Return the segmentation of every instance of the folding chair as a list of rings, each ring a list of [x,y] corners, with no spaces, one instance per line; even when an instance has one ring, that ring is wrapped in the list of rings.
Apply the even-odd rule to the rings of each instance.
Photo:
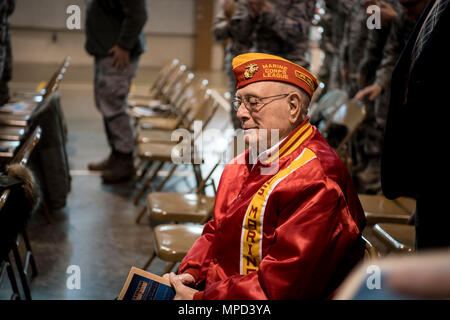
[[[12,249],[16,265],[18,270],[25,296],[27,299],[31,300],[31,292],[29,286],[29,281],[38,274],[34,256],[32,250],[31,245],[25,228],[17,237],[14,245]],[[38,126],[19,149],[17,153],[12,159],[11,164],[17,164],[26,166],[33,151],[40,139],[41,135],[41,128]],[[19,248],[22,237],[26,250],[26,254],[25,263],[23,263],[19,252]],[[28,270],[31,265],[31,276],[28,275]]]
[[[193,96],[190,96],[190,91],[180,102],[181,105],[178,106],[179,111],[176,117],[172,118],[162,117],[143,117],[137,122],[137,126],[138,130],[155,129],[174,130],[180,127],[189,127],[189,123],[193,121],[193,110],[195,113],[195,106],[199,105],[197,101],[202,99],[200,98],[205,95],[208,90],[208,80],[204,79],[206,80],[202,80],[194,90]]]
[[[369,261],[376,259],[379,257],[378,253],[373,245],[364,237],[362,237],[363,240],[365,244],[364,260]]]
[[[364,120],[366,113],[365,105],[349,100],[347,102],[338,107],[331,117],[323,131],[324,136],[330,144],[336,151],[346,165],[350,172],[351,169],[351,159],[349,155],[347,143],[348,143],[350,139]]]
[[[0,263],[0,283],[2,283],[5,276],[5,272],[7,273],[11,287],[12,291],[11,300],[21,300],[20,293],[14,271],[8,253]],[[10,193],[10,190],[4,190],[0,196],[0,215]]]
[[[10,162],[20,145],[20,141],[0,141],[0,168],[3,169],[4,165],[5,165]]]
[[[415,227],[411,225],[404,224],[388,223],[380,223],[373,226],[374,233],[389,249],[391,251],[398,253],[414,253],[415,233]]]
[[[48,96],[53,92],[57,90],[62,79],[70,64],[71,56],[66,56],[47,82],[45,87],[41,90],[37,91],[25,92],[17,92],[13,93],[13,97],[12,101],[14,102],[21,101],[26,100],[24,101],[29,101],[40,102]]]
[[[195,119],[199,116],[199,112],[196,112],[200,103],[199,103],[208,91],[207,87],[208,81],[204,80],[194,88],[193,88],[185,93],[179,101],[179,103],[175,106],[178,111],[178,117],[170,120],[166,118],[156,118],[150,119],[146,117],[141,121],[141,127],[137,127],[137,143],[141,143],[160,142],[172,144],[176,144],[179,142],[171,140],[172,131],[178,128],[184,128],[190,130]],[[151,127],[152,124],[155,127]]]
[[[131,108],[140,106],[143,107],[151,108],[154,106],[158,106],[169,103],[170,97],[175,89],[176,89],[178,84],[183,82],[184,79],[187,75],[187,67],[184,65],[179,66],[181,67],[176,68],[175,72],[172,73],[167,81],[167,83],[162,89],[160,95],[157,99],[150,99],[146,98],[138,97],[129,98],[128,104]]]
[[[176,263],[181,261],[193,245],[197,239],[201,236],[204,225],[164,224],[156,227],[153,232],[154,250],[151,256],[142,268],[142,269],[146,270],[154,259],[156,257],[171,263],[164,270],[163,274],[167,273],[174,267]]]
[[[409,207],[411,209],[415,200],[410,198],[401,198],[393,200],[390,200],[381,195],[374,195],[358,194],[359,198],[366,215],[368,225],[373,225],[379,223],[394,223],[407,224],[411,219],[412,212],[405,208]]]
[[[136,99],[148,101],[154,99],[160,99],[162,91],[167,85],[168,80],[177,67],[180,63],[179,59],[175,59],[170,62],[161,68],[155,80],[149,89],[148,94],[136,94],[130,93],[127,98],[131,100]]]
[[[131,116],[136,119],[154,117],[159,117],[163,116],[173,118],[178,116],[182,104],[180,101],[188,88],[193,84],[195,77],[194,73],[187,73],[182,79],[174,84],[173,90],[171,90],[163,100],[149,100],[139,101],[137,100],[129,101]]]
[[[147,197],[147,206],[142,209],[135,222],[139,223],[143,215],[148,211],[149,215],[157,220],[162,221],[187,222],[204,223],[212,216],[214,207],[215,197],[212,197],[204,195],[204,189],[207,185],[208,181],[220,163],[219,160],[213,167],[205,178],[201,180],[200,184],[195,188],[191,189],[187,194],[183,194],[170,192],[152,192]],[[211,180],[211,184],[213,187],[215,195],[216,189],[213,179]]]
[[[146,180],[138,191],[134,199],[134,204],[137,205],[140,199],[147,189],[151,187],[151,183],[166,162],[172,162],[172,154],[180,154],[184,152],[187,145],[176,145],[164,143],[139,143],[137,148],[138,152],[138,156],[142,161],[144,168],[141,177],[143,178],[154,161],[160,162],[152,173],[150,177]],[[198,102],[202,105],[196,114],[203,114],[202,123],[202,131],[206,126],[214,115],[219,105],[215,100],[210,97],[210,91],[207,91],[203,100]],[[197,185],[201,181],[199,177],[200,166],[198,165],[204,160],[200,159],[195,159],[195,140],[199,137],[194,135],[191,139],[190,149],[191,151],[190,160],[196,175]],[[155,191],[160,191],[171,177],[175,171],[179,164],[173,163],[171,168],[168,174]],[[192,119],[192,123],[196,119]]]
[[[25,128],[21,127],[9,126],[1,126],[0,129],[0,140],[13,141],[21,141],[25,134]]]
[[[323,95],[317,103],[311,102],[311,108],[309,114],[311,120],[309,121],[318,127],[319,131],[323,132],[323,130],[333,114],[335,113],[337,109],[341,106],[348,100],[348,96],[345,91],[338,89],[328,91],[325,95]]]

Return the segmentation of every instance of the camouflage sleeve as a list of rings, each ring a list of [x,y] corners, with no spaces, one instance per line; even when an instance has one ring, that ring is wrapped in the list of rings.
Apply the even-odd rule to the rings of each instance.
[[[359,69],[360,73],[365,76],[366,81],[372,82],[377,69],[379,66],[383,57],[383,51],[387,41],[388,36],[390,32],[390,26],[381,28],[380,30],[370,30],[369,32],[363,59],[360,64]],[[361,85],[366,87],[369,83],[366,82]]]
[[[224,41],[231,37],[230,33],[229,22],[225,16],[225,15],[222,9],[215,17],[214,19],[212,31],[215,39],[217,41]]]
[[[302,0],[294,1],[282,0],[281,2],[290,2],[290,4],[284,6],[273,4],[271,10],[262,14],[259,21],[263,25],[269,27],[282,39],[286,42],[294,45],[299,41],[308,39],[310,26],[315,12],[315,0]]]
[[[393,70],[398,58],[400,55],[403,48],[404,40],[400,30],[400,24],[401,22],[397,20],[393,23],[384,51],[382,60],[378,69],[377,69],[375,82],[382,86],[385,90],[389,86]]]
[[[256,20],[250,16],[250,9],[248,4],[246,0],[239,0],[236,7],[236,11],[230,21],[230,33],[233,40],[240,43],[247,43],[250,41],[254,28],[256,24]]]

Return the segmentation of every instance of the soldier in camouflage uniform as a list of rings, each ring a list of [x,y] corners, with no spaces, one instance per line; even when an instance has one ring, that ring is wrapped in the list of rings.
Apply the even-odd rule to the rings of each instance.
[[[9,26],[8,17],[13,13],[15,6],[15,0],[1,0],[0,3],[0,71],[0,106],[6,104],[10,98],[8,84],[12,77],[12,54],[11,49],[10,30]]]
[[[377,193],[381,191],[380,174],[380,162],[381,150],[390,93],[389,90],[392,71],[399,56],[413,28],[418,17],[409,17],[403,12],[398,4],[403,1],[397,1],[392,7],[397,13],[396,18],[388,24],[384,24],[382,30],[372,30],[375,32],[370,32],[367,50],[362,69],[362,74],[369,74],[366,70],[370,70],[370,75],[372,75],[372,69],[376,67],[376,72],[370,77],[365,78],[366,82],[361,82],[362,89],[355,95],[355,100],[362,100],[366,95],[369,98],[365,100],[367,106],[369,106],[366,118],[358,133],[361,138],[363,147],[362,152],[367,163],[365,169],[357,174],[357,180],[363,192]]]
[[[342,84],[340,68],[340,53],[339,49],[343,39],[344,31],[342,27],[345,23],[349,8],[347,6],[349,0],[325,0],[325,14],[321,16],[320,24],[323,28],[322,38],[320,44],[320,46],[325,55],[324,61],[319,74],[319,78],[324,82],[326,90],[341,88]]]
[[[126,0],[97,0],[89,2],[86,21],[86,50],[95,57],[95,70],[94,89],[96,106],[102,114],[106,133],[111,152],[110,156],[101,162],[88,164],[88,169],[102,171],[102,179],[104,183],[115,183],[128,180],[134,176],[134,168],[132,155],[135,143],[133,130],[130,117],[127,111],[127,95],[129,91],[132,79],[136,75],[139,57],[145,50],[145,43],[142,31],[147,19],[145,0],[132,1]]]
[[[230,28],[234,39],[240,43],[248,43],[253,45],[256,51],[280,56],[304,67],[310,67],[306,57],[306,53],[308,49],[309,30],[315,11],[315,0],[238,0],[236,11],[231,19],[230,24]]]
[[[232,67],[232,59],[236,56],[249,51],[251,48],[251,44],[247,41],[240,43],[233,34],[230,25],[230,21],[236,10],[236,4],[235,0],[222,0],[220,3],[220,9],[214,20],[213,27],[213,33],[216,41],[228,42],[225,49],[224,64],[224,70],[228,77],[228,91],[231,95],[233,99],[236,92],[236,86],[235,79]],[[230,107],[230,115],[234,129],[241,128],[241,125],[231,104]]]

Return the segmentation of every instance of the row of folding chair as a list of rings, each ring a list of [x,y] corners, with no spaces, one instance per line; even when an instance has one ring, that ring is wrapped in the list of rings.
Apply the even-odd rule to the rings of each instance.
[[[368,227],[372,229],[375,236],[387,247],[389,252],[398,253],[414,253],[415,231],[414,223],[416,202],[413,198],[401,197],[394,200],[390,200],[381,195],[368,195],[360,194],[359,197],[367,219]]]
[[[10,251],[1,263],[0,279],[1,279],[5,269],[11,284],[12,292],[11,299],[21,299],[22,296],[19,289],[13,268],[13,265],[9,256],[12,255],[19,276],[24,297],[28,300],[32,298],[31,294],[30,283],[32,278],[36,277],[38,273],[34,255],[31,246],[26,230],[24,227],[15,237],[12,242],[12,246]],[[20,147],[12,159],[10,163],[16,165],[27,166],[31,155],[36,146],[40,140],[42,131],[39,125],[30,135]],[[0,197],[0,213],[4,206],[7,202],[10,195],[10,190],[5,190]],[[23,259],[20,251],[21,243],[23,243],[25,248],[25,257]],[[7,214],[14,214],[14,212],[10,212]]]
[[[13,92],[11,101],[7,104],[0,107],[0,162],[9,161],[15,153],[15,150],[19,147],[20,143],[28,133],[29,123],[32,113],[37,111],[39,107],[45,104],[45,100],[49,98],[50,94],[58,90],[61,82],[70,64],[70,57],[67,56],[54,72],[43,90],[28,92]]]
[[[137,205],[146,192],[151,191],[145,198],[145,205],[135,220],[138,224],[146,213],[151,221],[164,222],[153,229],[154,250],[142,269],[147,269],[155,257],[169,262],[164,272],[170,271],[176,263],[181,261],[196,240],[201,234],[205,223],[212,217],[215,199],[215,184],[212,175],[220,165],[221,156],[204,177],[201,169],[206,160],[197,156],[196,142],[201,136],[196,133],[204,130],[216,113],[222,102],[216,99],[206,79],[196,79],[196,75],[188,70],[179,60],[175,60],[162,68],[148,95],[129,95],[130,112],[134,119],[137,133],[136,144],[136,158],[139,168],[137,182],[141,184],[133,201]],[[177,169],[186,163],[173,163],[172,158],[174,154],[184,154],[189,166],[191,166],[196,185],[187,193],[162,192],[162,190]],[[172,132],[178,129],[183,129],[190,139],[181,145],[179,139],[172,140]],[[157,187],[153,188],[152,184],[165,165],[169,170]],[[214,191],[214,196],[207,196],[204,189],[211,185]],[[199,126],[197,121],[202,121]]]

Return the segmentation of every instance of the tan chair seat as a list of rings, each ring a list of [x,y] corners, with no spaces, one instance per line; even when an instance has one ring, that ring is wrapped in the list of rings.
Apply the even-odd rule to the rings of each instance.
[[[176,116],[169,114],[172,109],[171,107],[166,105],[161,105],[163,106],[153,108],[139,107],[132,107],[130,110],[130,115],[134,118],[138,119],[145,118],[157,118],[157,117],[161,118],[162,117],[173,118]]]
[[[140,131],[139,129],[137,141],[139,143],[161,143],[176,144],[179,142],[177,141],[171,141],[172,131],[168,130],[158,129],[147,130],[141,129]]]
[[[174,130],[176,129],[179,122],[179,119],[175,118],[159,117],[152,117],[148,118],[140,118],[138,127],[144,129],[159,129]]]
[[[181,156],[181,152],[183,151],[183,145],[177,145],[165,143],[158,143],[139,143],[137,148],[138,150],[138,156],[144,159],[151,161],[172,161],[172,155],[177,156]],[[190,161],[194,161],[193,157]]]
[[[214,209],[215,198],[196,194],[184,194],[160,192],[149,193],[147,200],[147,205],[152,218],[162,221],[193,222],[204,223],[211,216]]]
[[[16,149],[20,146],[20,141],[0,141],[0,158],[4,158],[8,159],[13,157],[14,154]]]
[[[408,212],[412,214],[415,211],[416,207],[416,200],[412,198],[405,197],[401,197],[394,200],[397,204]]]
[[[393,223],[407,224],[410,218],[411,214],[401,207],[394,201],[388,199],[383,196],[377,195],[370,195],[360,194],[358,195],[365,213],[367,219],[367,223],[371,225],[384,222]]]
[[[415,227],[410,225],[390,223],[382,223],[374,225],[373,229],[376,236],[392,250],[398,252],[404,252],[409,253],[414,251],[415,235]]]
[[[157,253],[157,256],[163,260],[175,262],[181,261],[193,245],[197,239],[201,236],[203,229],[203,225],[190,225],[168,224],[157,226],[154,230],[155,249]]]
[[[0,140],[19,141],[22,139],[25,133],[25,129],[24,127],[6,126],[0,126]]]
[[[30,117],[29,115],[12,114],[8,114],[6,113],[4,114],[0,114],[0,125],[14,126],[25,127],[28,125],[28,121]]]

